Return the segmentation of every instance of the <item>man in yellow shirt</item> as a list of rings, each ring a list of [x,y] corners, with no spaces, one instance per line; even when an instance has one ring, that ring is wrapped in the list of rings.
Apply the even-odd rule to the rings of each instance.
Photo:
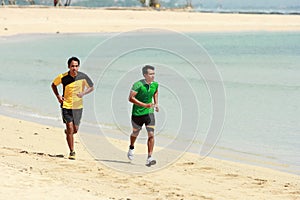
[[[83,106],[83,102],[82,97],[87,94],[93,91],[94,88],[92,80],[84,73],[78,71],[80,66],[80,60],[76,57],[72,57],[68,59],[68,65],[69,71],[61,74],[56,77],[53,81],[51,86],[54,93],[57,98],[58,102],[61,104],[63,121],[66,125],[66,129],[65,131],[66,135],[66,139],[70,150],[69,159],[75,159],[74,143],[74,139],[73,134],[76,134],[79,128],[80,121],[82,116]],[[57,87],[61,83],[63,87],[63,95],[59,94]]]

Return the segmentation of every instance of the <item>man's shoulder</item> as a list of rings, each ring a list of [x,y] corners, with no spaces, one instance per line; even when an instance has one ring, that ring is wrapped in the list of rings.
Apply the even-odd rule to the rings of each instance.
[[[132,85],[136,86],[140,86],[144,85],[144,80],[142,79],[140,80],[139,80],[133,83],[135,84]]]
[[[143,80],[139,80],[135,82],[134,83],[132,87],[132,90],[136,91],[140,90],[138,89],[140,88],[144,85]]]
[[[61,77],[64,77],[69,75],[69,72],[65,72],[61,74]]]
[[[154,81],[150,84],[153,84],[157,86],[159,85],[159,83],[155,81]]]
[[[136,80],[135,84],[139,84],[143,85],[145,82],[145,80],[143,79],[141,79],[137,81]]]
[[[88,76],[83,72],[79,71],[77,72],[78,74],[76,75],[83,76]]]
[[[60,74],[56,77],[58,78],[62,78],[69,75],[69,73],[67,72],[65,72]]]
[[[79,71],[78,72],[77,76],[79,79],[83,78],[83,79],[87,77],[89,77],[86,73]]]

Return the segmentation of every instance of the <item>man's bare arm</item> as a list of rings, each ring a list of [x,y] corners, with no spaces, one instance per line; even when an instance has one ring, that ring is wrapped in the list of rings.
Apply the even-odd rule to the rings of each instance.
[[[153,104],[152,103],[148,104],[142,102],[136,99],[135,97],[137,93],[138,92],[136,92],[132,90],[133,91],[130,91],[129,97],[129,101],[134,104],[142,107],[149,108],[153,107]]]
[[[60,103],[62,103],[64,101],[64,97],[63,97],[60,95],[59,94],[57,87],[53,82],[51,85],[52,90],[59,102]]]

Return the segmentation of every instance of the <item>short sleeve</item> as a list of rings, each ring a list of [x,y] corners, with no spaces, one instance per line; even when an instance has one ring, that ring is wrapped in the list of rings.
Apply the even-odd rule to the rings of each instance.
[[[91,79],[86,75],[85,79],[86,79],[88,87],[93,87],[94,84],[93,83]]]
[[[157,91],[159,86],[158,82],[154,82],[155,84],[156,89],[155,92]]]
[[[60,84],[61,84],[62,80],[62,74],[58,75],[53,81],[54,85],[56,85],[56,86]]]
[[[135,82],[137,83],[134,83],[131,89],[133,91],[138,92],[141,86],[140,82]]]

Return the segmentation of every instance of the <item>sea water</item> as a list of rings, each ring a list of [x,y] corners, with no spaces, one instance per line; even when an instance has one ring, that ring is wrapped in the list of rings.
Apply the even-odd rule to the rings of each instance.
[[[224,100],[221,98],[214,101],[225,105],[224,123],[218,125],[222,127],[221,132],[214,138],[216,145],[208,155],[219,158],[269,167],[300,175],[300,133],[299,117],[300,111],[300,82],[299,78],[300,48],[300,32],[242,32],[240,33],[191,33],[182,36],[188,41],[192,41],[203,50],[203,55],[195,55],[195,50],[186,45],[185,41],[173,40],[170,50],[154,48],[140,48],[125,50],[133,42],[129,40],[110,40],[117,34],[45,34],[19,35],[0,38],[0,94],[1,114],[16,113],[13,115],[36,121],[43,120],[62,127],[59,105],[51,90],[50,85],[57,74],[68,71],[66,61],[71,56],[78,56],[82,62],[80,70],[90,75],[95,84],[95,91],[84,98],[85,108],[82,123],[94,127],[92,134],[97,134],[95,127],[104,127],[119,130],[124,134],[117,136],[103,135],[125,139],[130,132],[130,117],[131,105],[128,101],[128,95],[133,82],[142,78],[141,67],[146,63],[156,65],[156,80],[160,83],[159,96],[160,112],[156,113],[157,121],[157,145],[168,146],[163,142],[176,140],[184,146],[179,150],[199,153],[210,129],[213,114],[218,111],[212,103],[215,97],[210,90],[211,85],[216,84],[224,86]],[[184,58],[198,59],[201,64],[216,68],[221,80],[211,80],[193,68],[192,61]],[[168,36],[163,33],[155,33],[153,40],[166,41]],[[117,48],[124,48],[123,55],[118,54]],[[181,49],[182,55],[177,55],[174,49]],[[104,47],[107,41],[112,41],[110,46]],[[141,33],[134,32],[133,39]]]

